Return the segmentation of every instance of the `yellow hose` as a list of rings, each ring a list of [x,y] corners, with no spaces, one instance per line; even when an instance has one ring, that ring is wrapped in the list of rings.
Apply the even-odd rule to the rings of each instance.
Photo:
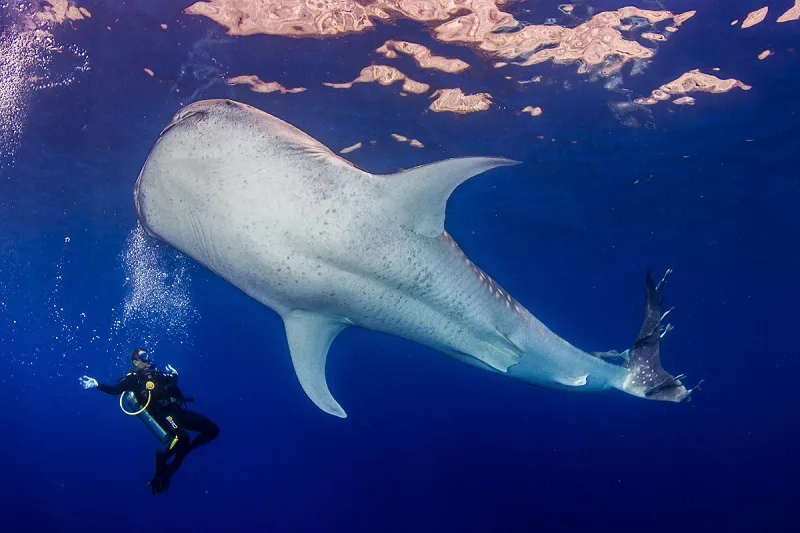
[[[123,406],[123,397],[128,391],[124,392],[120,395],[120,399],[119,404],[120,404],[120,408],[126,415],[135,416],[145,411],[149,405],[152,395],[150,390],[147,390],[148,394],[148,398],[146,403],[139,411],[133,412],[127,412]]]

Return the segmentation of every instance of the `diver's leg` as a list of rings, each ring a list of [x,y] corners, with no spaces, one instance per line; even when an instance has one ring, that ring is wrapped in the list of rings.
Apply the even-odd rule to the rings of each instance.
[[[177,418],[180,420],[181,432],[179,441],[174,450],[175,457],[169,465],[168,470],[170,477],[178,469],[186,456],[189,452],[215,439],[219,433],[219,427],[208,418],[198,413],[187,410],[180,413]],[[199,432],[199,435],[190,441],[187,431]]]
[[[195,449],[213,440],[218,436],[220,431],[218,426],[208,418],[196,412],[187,410],[181,414],[181,419],[182,425],[185,430],[193,431],[201,433],[190,443],[190,449]]]
[[[182,430],[178,442],[173,448],[171,452],[174,456],[171,462],[166,466],[165,474],[168,482],[169,478],[175,473],[182,463],[185,457],[191,449],[189,434]]]
[[[169,480],[174,473],[178,470],[186,456],[192,450],[209,442],[217,437],[219,433],[219,429],[217,425],[204,416],[198,413],[186,410],[179,415],[181,429],[178,442],[170,453],[170,455],[174,454],[174,459],[166,466],[166,484],[168,485]],[[199,432],[201,434],[190,441],[187,431]]]
[[[179,428],[177,436],[179,440],[169,443],[163,450],[157,450],[155,455],[156,461],[156,467],[154,476],[149,483],[153,494],[164,492],[168,489],[170,478],[174,470],[172,466],[180,454],[185,453],[185,449],[188,448],[190,440],[188,433]],[[159,413],[152,413],[163,427],[170,427],[165,418],[169,415],[175,416],[175,413],[165,412]],[[171,464],[167,461],[174,456]]]
[[[160,450],[156,450],[155,455],[155,469],[156,475],[164,471],[167,465],[167,459],[171,456],[171,452],[168,447],[166,449]]]
[[[149,484],[153,495],[166,491],[169,483],[169,477],[167,460],[173,452],[168,448],[164,450],[156,450],[156,464],[155,473]]]

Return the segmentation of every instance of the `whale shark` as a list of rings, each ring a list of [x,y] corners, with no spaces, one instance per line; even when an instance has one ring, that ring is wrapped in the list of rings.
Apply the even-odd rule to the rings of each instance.
[[[356,326],[409,340],[467,364],[541,387],[579,392],[619,390],[636,397],[672,402],[687,402],[694,391],[661,367],[659,348],[664,328],[660,293],[666,277],[657,285],[647,269],[644,323],[632,348],[623,352],[588,353],[573,346],[544,325],[466,256],[444,227],[447,200],[457,186],[473,176],[518,162],[498,157],[465,157],[448,159],[388,175],[375,175],[358,168],[301,130],[252,106],[226,99],[201,100],[181,108],[157,138],[132,190],[138,221],[147,234],[177,249],[282,317],[290,356],[298,381],[310,400],[323,412],[344,418],[348,415],[330,392],[326,378],[326,360],[331,343],[344,328]]]

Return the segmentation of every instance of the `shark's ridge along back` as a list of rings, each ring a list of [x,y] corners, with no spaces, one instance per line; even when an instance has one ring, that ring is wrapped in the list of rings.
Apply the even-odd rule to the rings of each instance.
[[[159,137],[135,184],[134,199],[140,222],[149,234],[172,245],[283,317],[289,350],[299,383],[313,403],[329,414],[344,418],[346,413],[330,392],[325,375],[328,350],[335,337],[347,326],[357,326],[405,338],[478,368],[512,377],[538,386],[575,391],[599,391],[615,388],[639,397],[676,402],[685,401],[692,392],[661,368],[657,355],[661,336],[660,319],[638,340],[627,362],[609,352],[595,355],[581,351],[551,331],[467,258],[444,229],[447,198],[460,183],[490,169],[516,163],[504,158],[470,157],[445,160],[391,175],[373,175],[355,167],[294,126],[254,108],[227,100],[210,100],[193,103],[178,112]],[[647,325],[661,309],[651,299],[653,288],[648,285]],[[659,383],[643,382],[652,375],[659,376]]]

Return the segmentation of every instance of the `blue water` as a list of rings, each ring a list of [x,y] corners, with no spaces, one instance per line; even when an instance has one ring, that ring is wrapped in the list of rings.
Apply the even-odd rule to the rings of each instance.
[[[574,67],[544,64],[527,70],[554,80],[519,91],[466,48],[436,44],[422,27],[406,20],[335,40],[292,40],[266,36],[231,38],[209,20],[179,14],[189,2],[81,2],[94,16],[55,36],[85,53],[92,68],[65,86],[31,92],[15,155],[0,168],[0,506],[4,531],[572,531],[586,528],[623,531],[794,531],[798,465],[798,375],[797,329],[800,118],[800,22],[773,23],[792,2],[773,2],[767,21],[746,31],[727,26],[764,2],[690,2],[662,1],[672,11],[701,10],[659,52],[644,74],[625,77],[624,86],[639,96],[690,69],[718,67],[754,88],[698,97],[694,108],[662,103],[637,118],[644,127],[624,127],[607,105],[626,98],[574,73]],[[131,187],[160,131],[179,107],[199,98],[236,98],[283,118],[337,151],[358,141],[379,140],[347,156],[360,167],[377,174],[462,155],[506,156],[524,164],[492,171],[459,187],[448,203],[446,227],[469,256],[550,328],[584,350],[626,349],[636,337],[643,313],[645,269],[675,269],[664,295],[675,328],[661,346],[664,367],[706,384],[689,405],[643,401],[618,392],[582,396],[541,390],[464,365],[409,342],[354,328],[337,337],[328,359],[328,383],[349,416],[345,421],[323,414],[307,399],[295,378],[279,317],[187,258],[137,233]],[[121,414],[115,398],[79,388],[77,378],[84,373],[109,383],[127,370],[128,353],[135,345],[147,345],[157,362],[177,366],[183,390],[222,429],[219,439],[189,455],[164,496],[149,492],[156,442],[138,422]],[[487,90],[495,95],[496,109],[459,118],[426,112],[426,96],[398,97],[398,88],[364,84],[337,93],[319,81],[349,81],[370,61],[392,64],[420,81],[446,87],[456,77],[417,69],[409,57],[386,62],[370,52],[390,38],[419,42],[474,65],[470,75],[456,80],[466,93]],[[310,90],[296,95],[258,94],[222,82],[220,76],[251,74]],[[419,139],[427,146],[417,151],[387,137],[395,132]],[[526,105],[540,105],[545,113],[536,119],[516,113]],[[777,54],[761,62],[754,57],[767,47]],[[597,2],[598,11],[626,4]]]

